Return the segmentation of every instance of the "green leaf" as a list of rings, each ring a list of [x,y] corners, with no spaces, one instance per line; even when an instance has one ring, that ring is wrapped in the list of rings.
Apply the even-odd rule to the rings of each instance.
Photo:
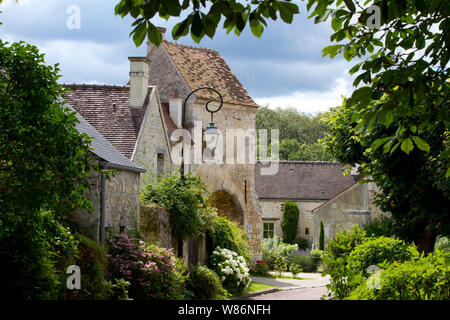
[[[142,22],[133,30],[131,34],[133,34],[133,40],[136,46],[137,47],[141,45],[144,40],[146,36],[147,28],[147,22],[145,21],[143,22]]]
[[[402,150],[407,154],[409,154],[414,148],[413,142],[412,142],[411,138],[405,138],[401,144],[401,150]]]
[[[214,35],[216,30],[217,25],[206,15],[202,14],[202,21],[203,29],[208,37],[213,38]]]
[[[384,138],[380,138],[374,141],[371,145],[371,149],[373,150],[377,150],[380,146],[385,144],[385,143],[389,141],[394,137],[392,136]]]
[[[201,18],[199,12],[197,12],[193,14],[192,21],[191,30],[191,34],[197,37],[200,37],[202,33],[203,29],[203,26]]]
[[[158,28],[151,23],[149,23],[148,32],[148,39],[151,40],[149,41],[157,46],[159,46],[162,42],[162,35]]]
[[[190,20],[191,16],[189,16],[189,17],[174,26],[172,30],[172,37],[176,40],[182,36],[186,36],[189,32]]]
[[[344,0],[344,2],[348,9],[353,13],[356,11],[356,8],[352,0]]]
[[[259,38],[262,34],[264,30],[264,27],[260,24],[258,20],[254,19],[251,19],[250,21],[250,25],[251,31],[255,36]]]
[[[414,142],[420,150],[427,152],[429,152],[430,151],[430,147],[428,143],[419,137],[417,136],[412,136],[412,138]]]
[[[334,58],[339,52],[343,45],[333,45],[325,47],[322,51],[322,57],[324,57],[328,55],[331,57],[329,58]]]

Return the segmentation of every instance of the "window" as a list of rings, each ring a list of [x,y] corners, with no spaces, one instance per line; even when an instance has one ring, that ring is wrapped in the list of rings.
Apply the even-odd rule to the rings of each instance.
[[[265,222],[263,225],[263,238],[266,239],[272,239],[274,236],[274,223],[272,222]]]
[[[162,153],[158,153],[157,156],[157,178],[159,179],[163,175],[165,170],[164,165],[164,154]]]
[[[309,228],[305,228],[305,235],[309,235]]]

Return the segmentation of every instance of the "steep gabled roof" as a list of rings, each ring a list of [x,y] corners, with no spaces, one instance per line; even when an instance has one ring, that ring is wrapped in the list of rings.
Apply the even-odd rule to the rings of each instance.
[[[336,162],[306,161],[279,161],[279,171],[274,175],[261,175],[260,168],[268,166],[258,162],[255,167],[255,179],[256,193],[260,199],[287,200],[312,200],[325,201],[330,199],[357,182],[359,178],[353,175],[349,175],[343,176],[344,165]]]
[[[123,86],[99,85],[85,84],[64,84],[63,86],[72,90],[71,92],[65,92],[66,101],[105,138],[126,157],[130,159],[145,115],[146,108],[130,108],[129,103],[129,86]]]
[[[200,87],[208,86],[216,89],[222,94],[224,102],[234,104],[258,107],[258,106],[249,95],[234,73],[231,70],[225,61],[216,50],[207,48],[193,47],[163,40],[162,44],[171,59],[190,90],[196,89]],[[205,90],[197,92],[196,96],[200,98],[207,99],[218,100],[217,95],[212,92]]]
[[[81,133],[85,133],[92,138],[90,145],[92,149],[91,152],[103,160],[107,162],[107,167],[113,168],[122,169],[135,172],[146,172],[145,169],[140,167],[133,163],[129,160],[123,155],[106,139],[93,127],[77,112],[76,116],[79,122],[76,126],[76,129]],[[75,111],[70,105],[66,104],[71,110]]]

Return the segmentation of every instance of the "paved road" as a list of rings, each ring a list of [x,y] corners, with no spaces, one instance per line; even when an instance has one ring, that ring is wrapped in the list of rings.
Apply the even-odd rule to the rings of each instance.
[[[313,288],[304,288],[285,290],[280,291],[272,293],[261,295],[248,298],[244,300],[321,300],[322,296],[327,294],[327,290],[326,287],[315,287]]]
[[[318,273],[302,273],[297,276],[303,279],[270,278],[251,277],[252,281],[263,283],[280,288],[282,291],[244,298],[246,300],[321,300],[322,296],[327,294],[326,286],[329,282],[329,277],[323,277]],[[292,275],[288,273],[283,275]]]

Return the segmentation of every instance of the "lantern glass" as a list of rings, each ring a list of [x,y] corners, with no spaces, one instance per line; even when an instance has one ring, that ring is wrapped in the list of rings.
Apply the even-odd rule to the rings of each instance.
[[[206,146],[210,151],[212,151],[216,148],[218,139],[220,133],[219,131],[213,122],[212,121],[206,129],[204,133],[205,138]]]

